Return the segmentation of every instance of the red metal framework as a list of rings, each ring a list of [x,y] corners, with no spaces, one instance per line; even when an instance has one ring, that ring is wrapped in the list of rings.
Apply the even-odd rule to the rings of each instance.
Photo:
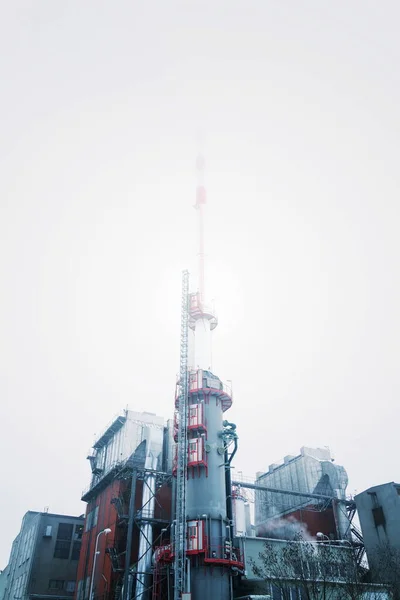
[[[205,451],[205,442],[203,437],[198,438],[193,438],[188,441],[188,451],[187,474],[187,478],[189,478],[189,469],[191,469],[192,477],[194,477],[197,469],[197,473],[200,474],[200,468],[204,467],[206,471],[206,475],[208,476],[208,472],[207,455]],[[177,473],[178,457],[178,451],[176,446],[173,461],[172,473],[175,477]],[[196,442],[197,449],[190,445]]]
[[[195,396],[198,398],[202,398],[207,405],[211,396],[215,397],[217,404],[220,402],[222,407],[223,413],[232,406],[232,400],[231,391],[228,385],[222,383],[218,378],[214,377],[212,379],[213,383],[219,382],[221,384],[221,388],[206,385],[207,381],[207,377],[204,375],[204,371],[200,369],[200,370],[190,372],[189,377],[189,398]],[[178,407],[179,391],[179,384],[177,384],[175,396],[175,406]]]
[[[207,425],[206,420],[204,414],[204,403],[197,403],[189,406],[188,409],[188,431],[202,433],[207,433]],[[179,416],[177,412],[175,412],[174,416],[173,433],[174,441],[177,442],[178,436],[179,420]]]
[[[189,469],[192,469],[192,477],[196,476],[195,475],[196,469],[198,474],[200,474],[200,468],[204,467],[206,471],[206,476],[208,476],[208,471],[207,456],[205,450],[205,441],[203,436],[199,438],[193,438],[188,441],[188,460],[187,464],[188,470],[188,478],[189,476]]]

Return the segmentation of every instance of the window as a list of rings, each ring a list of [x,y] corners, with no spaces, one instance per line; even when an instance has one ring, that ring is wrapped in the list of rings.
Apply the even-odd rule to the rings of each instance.
[[[66,592],[68,592],[73,593],[75,590],[75,581],[67,581],[66,584],[65,588]]]
[[[96,506],[93,510],[88,513],[87,512],[86,518],[85,529],[86,533],[88,531],[97,525],[99,506]]]
[[[62,590],[64,586],[64,580],[60,580],[50,579],[49,582],[49,589],[60,590]]]
[[[71,560],[79,560],[80,553],[81,547],[81,541],[74,541],[72,547]]]
[[[68,559],[69,558],[70,548],[70,541],[57,540],[55,546],[54,554],[54,558],[64,559]]]
[[[62,540],[66,540],[70,541],[72,539],[73,525],[74,524],[64,523],[59,523],[57,537],[57,539]]]
[[[273,600],[281,600],[282,596],[281,589],[277,586],[273,584],[272,585],[272,596]]]
[[[75,527],[74,540],[80,540],[82,539],[83,531],[83,525],[76,525]]]
[[[386,522],[382,507],[380,506],[378,507],[372,509],[372,510],[374,521],[376,527],[380,526],[384,526]]]
[[[97,524],[98,518],[99,506],[96,506],[95,510],[94,511],[93,522],[92,527],[95,527]]]
[[[188,527],[188,534],[189,538],[198,536],[197,535],[197,526],[192,526]]]
[[[91,511],[89,512],[88,512],[86,516],[85,529],[86,532],[90,530],[92,526],[92,522],[93,512]]]

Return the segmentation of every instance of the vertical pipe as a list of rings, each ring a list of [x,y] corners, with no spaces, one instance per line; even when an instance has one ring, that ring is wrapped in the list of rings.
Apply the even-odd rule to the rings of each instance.
[[[132,541],[134,519],[135,499],[136,493],[136,489],[137,469],[133,467],[132,471],[131,492],[129,505],[128,522],[128,527],[126,548],[125,559],[124,580],[123,587],[123,600],[129,600],[129,575]]]
[[[231,474],[230,463],[228,457],[228,451],[226,446],[225,449],[225,471],[226,493],[226,500],[227,518],[229,522],[230,538],[232,541],[234,532],[233,527],[233,520],[232,497],[232,493]]]
[[[147,596],[148,580],[151,569],[151,559],[152,561],[151,551],[153,540],[152,521],[154,516],[156,480],[154,472],[157,467],[157,458],[148,453],[146,460],[146,468],[151,470],[145,474],[143,486],[142,513],[143,523],[140,528],[139,553],[137,568],[138,573],[135,596],[138,600],[142,600]]]
[[[189,595],[191,591],[190,582],[190,574],[191,576],[190,569],[190,558],[187,558],[187,571],[186,588],[187,593],[189,593]]]

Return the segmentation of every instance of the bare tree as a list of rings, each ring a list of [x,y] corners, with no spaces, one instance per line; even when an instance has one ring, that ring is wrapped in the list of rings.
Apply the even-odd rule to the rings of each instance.
[[[400,549],[394,547],[388,543],[383,543],[375,548],[373,563],[371,560],[371,572],[373,580],[380,583],[387,584],[389,587],[393,600],[400,600]]]
[[[293,595],[299,596],[304,600],[359,600],[363,592],[360,573],[351,548],[327,543],[303,541],[299,535],[296,541],[277,542],[266,541],[263,552],[259,552],[259,561],[252,561],[252,570],[257,577],[268,583],[279,592],[283,600],[293,600]]]

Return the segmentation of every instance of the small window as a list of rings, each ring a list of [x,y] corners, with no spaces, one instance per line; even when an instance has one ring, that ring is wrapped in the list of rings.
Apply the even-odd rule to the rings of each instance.
[[[192,538],[197,536],[197,526],[189,526],[188,530],[188,534],[189,538]]]
[[[64,559],[68,559],[69,558],[70,548],[70,541],[57,540],[55,546],[54,554],[54,558]]]
[[[65,588],[66,592],[73,593],[75,590],[75,581],[67,581],[66,584]]]
[[[96,506],[95,511],[94,509],[93,520],[92,527],[95,527],[97,524],[98,518],[99,506]]]
[[[82,539],[83,531],[83,525],[76,525],[75,527],[74,540],[80,540]]]
[[[62,590],[64,586],[64,580],[60,580],[50,579],[49,582],[49,589],[60,590]]]
[[[384,526],[386,522],[383,510],[381,506],[377,507],[372,509],[372,510],[374,521],[376,527],[380,526]]]
[[[277,586],[273,584],[272,585],[272,596],[273,600],[281,600],[282,598],[282,594],[281,589]]]
[[[73,543],[71,556],[71,560],[79,560],[80,553],[81,547],[81,541],[74,541]]]
[[[395,489],[396,489],[398,495],[400,496],[400,487],[396,487]]]

